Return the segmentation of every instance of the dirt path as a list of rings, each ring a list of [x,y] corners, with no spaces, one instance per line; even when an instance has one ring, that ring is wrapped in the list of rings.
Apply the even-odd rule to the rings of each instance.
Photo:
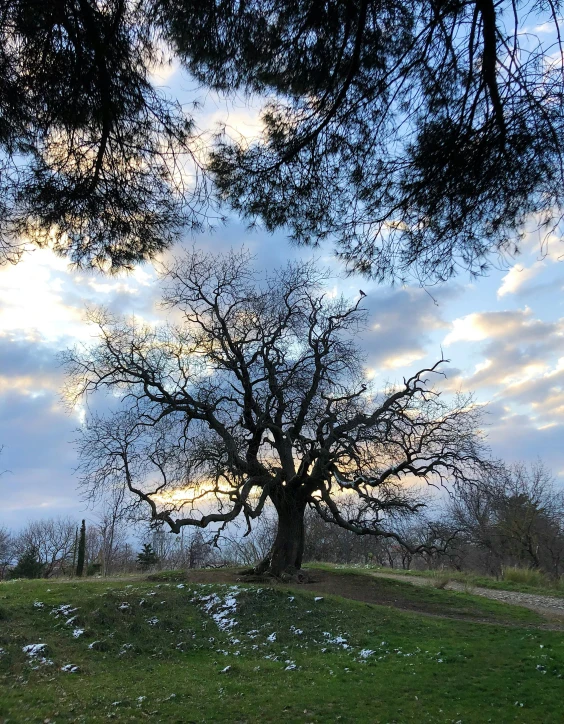
[[[412,583],[415,587],[429,587],[434,583],[433,579],[410,577],[393,574],[367,573],[352,574],[334,570],[308,568],[312,580],[304,583],[292,584],[268,580],[257,582],[240,575],[235,570],[192,570],[187,573],[187,580],[194,583],[229,583],[238,582],[266,584],[275,587],[292,588],[297,591],[308,590],[313,593],[338,595],[348,599],[415,612],[428,616],[513,626],[529,626],[526,622],[520,623],[510,616],[504,616],[502,612],[487,612],[467,601],[456,601],[433,597],[419,596],[408,593]],[[448,587],[452,590],[478,594],[505,603],[532,608],[547,622],[531,624],[536,628],[544,628],[554,630],[564,630],[564,600],[548,597],[485,589],[468,589],[463,585],[454,583]],[[399,586],[378,586],[378,580],[387,578],[405,585]],[[529,599],[535,599],[535,607]]]
[[[511,604],[526,607],[550,618],[554,618],[560,621],[564,620],[564,599],[557,597],[502,590],[471,586],[455,581],[449,581],[443,588],[450,590],[469,593]],[[435,579],[416,576],[411,577],[403,575],[374,572],[369,575],[378,578],[385,578],[419,586],[431,586],[437,583]]]

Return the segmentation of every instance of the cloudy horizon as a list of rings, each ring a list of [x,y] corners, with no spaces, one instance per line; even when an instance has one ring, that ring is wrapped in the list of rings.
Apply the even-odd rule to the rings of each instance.
[[[564,312],[561,292],[564,284],[557,243],[543,256],[536,240],[531,234],[519,259],[491,270],[488,276],[471,280],[461,272],[455,280],[429,290],[414,286],[380,286],[358,276],[338,276],[339,268],[328,248],[313,250],[293,247],[282,236],[248,231],[235,220],[226,226],[195,240],[197,246],[214,252],[246,245],[256,256],[257,268],[273,268],[294,257],[312,258],[335,269],[334,290],[354,298],[361,287],[368,294],[363,301],[369,313],[369,325],[359,340],[366,354],[367,374],[381,387],[444,357],[450,360],[442,389],[474,391],[478,403],[487,404],[486,429],[493,456],[509,462],[543,460],[553,473],[558,485],[564,487],[564,460],[560,443],[564,422]],[[47,249],[30,251],[18,265],[0,268],[0,443],[4,446],[0,462],[4,473],[0,478],[0,524],[18,529],[30,520],[55,516],[92,517],[76,488],[77,480],[73,473],[77,461],[72,442],[82,411],[66,409],[60,394],[64,375],[58,360],[59,353],[77,342],[88,342],[95,333],[83,320],[86,305],[101,305],[115,312],[155,321],[166,316],[159,306],[159,280],[154,265],[144,264],[130,274],[111,277],[75,270]],[[170,253],[180,253],[181,244]]]

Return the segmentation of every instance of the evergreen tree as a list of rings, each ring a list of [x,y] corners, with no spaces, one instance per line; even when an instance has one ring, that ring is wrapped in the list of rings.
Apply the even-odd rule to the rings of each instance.
[[[25,550],[18,560],[17,564],[12,570],[10,576],[12,579],[19,578],[40,578],[43,573],[44,565],[39,559],[39,554],[37,549],[34,545]]]
[[[85,558],[86,533],[85,520],[82,521],[78,546],[78,554],[76,574],[79,578],[83,575]]]
[[[137,557],[139,566],[144,570],[158,563],[159,559],[151,544],[149,543],[145,543],[141,552],[138,553]]]

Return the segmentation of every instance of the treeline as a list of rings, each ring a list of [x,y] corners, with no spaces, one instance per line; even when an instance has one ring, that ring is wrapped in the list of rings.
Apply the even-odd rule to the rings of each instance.
[[[538,570],[554,579],[564,576],[564,491],[558,488],[549,470],[541,462],[527,467],[522,464],[498,467],[495,475],[450,494],[427,496],[426,505],[417,512],[398,516],[388,521],[389,537],[360,536],[325,521],[311,510],[306,515],[306,537],[305,560],[347,564],[359,564],[408,569],[453,568],[457,570],[500,576],[504,569],[514,567]],[[276,517],[265,512],[251,532],[231,528],[216,539],[205,536],[200,529],[184,529],[179,536],[160,530],[149,530],[131,518],[127,510],[115,506],[84,527],[82,575],[113,575],[151,569],[184,569],[211,566],[241,565],[250,566],[268,555],[276,530]],[[24,575],[48,577],[77,575],[82,526],[70,518],[60,517],[29,523],[18,533],[0,527],[0,578]],[[358,516],[358,499],[342,499],[343,510],[348,507],[351,520]],[[394,534],[408,545],[400,545]]]
[[[131,542],[136,533],[130,521],[124,519],[117,521],[111,527],[104,523],[92,523],[84,525],[84,558],[81,562],[81,525],[66,516],[29,522],[23,530],[16,533],[0,526],[0,579],[71,576],[111,575],[129,573],[150,568],[195,568],[218,562],[218,553],[209,542],[205,541],[200,530],[188,531],[176,537],[158,530],[149,534],[143,530],[137,531],[137,538],[144,538],[145,543]]]

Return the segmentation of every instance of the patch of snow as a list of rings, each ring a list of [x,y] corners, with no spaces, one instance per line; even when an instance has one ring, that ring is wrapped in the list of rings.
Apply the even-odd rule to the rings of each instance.
[[[327,643],[332,644],[339,645],[345,649],[351,648],[347,641],[344,637],[340,635],[334,637],[333,638],[329,632],[323,632],[323,635],[328,639]]]
[[[118,607],[119,610],[126,610],[130,609],[130,604],[126,603],[128,602],[122,602]]]
[[[184,584],[181,583],[176,586],[178,588],[176,589],[181,589],[185,588],[185,584]]]
[[[238,587],[233,586],[230,589],[231,593],[223,598],[219,595],[215,593],[204,596],[199,598],[195,597],[192,601],[201,605],[205,612],[210,615],[220,630],[226,631],[239,624],[233,616],[237,609],[237,601],[236,597],[240,591]]]
[[[79,638],[83,633],[84,635],[84,629],[77,628],[73,630],[73,637],[75,638]]]
[[[324,597],[321,597],[319,596],[314,598],[314,602],[324,601]]]
[[[303,630],[295,627],[296,626],[291,626],[290,629],[291,632],[296,635],[303,635]]]
[[[35,601],[33,605],[36,608],[44,608],[44,603],[39,601]]]
[[[61,671],[69,673],[76,673],[79,671],[79,667],[75,665],[69,664],[68,664],[61,667]]]
[[[360,658],[365,659],[366,659],[371,656],[375,653],[375,651],[370,649],[362,649],[358,654]]]
[[[159,623],[159,619],[155,617],[151,618],[146,620],[148,624],[153,626]]]
[[[38,665],[53,665],[53,661],[43,656],[46,646],[46,644],[38,643],[40,644],[30,644],[22,647],[22,651],[27,655],[29,659]]]
[[[219,672],[223,674],[229,672],[231,670],[231,666],[229,665],[227,666]]]
[[[46,644],[39,643],[37,644],[30,644],[23,647],[22,650],[27,656],[32,657],[38,656],[43,653],[46,647]]]
[[[98,640],[96,640],[89,644],[88,645],[88,649],[94,649],[95,646],[101,642]]]
[[[276,641],[276,632],[272,632],[267,638],[267,642],[268,641],[272,643]]]
[[[62,616],[66,618],[70,616],[70,615],[78,610],[77,606],[73,608],[71,604],[63,604],[59,606],[52,609],[50,613],[55,616],[56,619]]]

